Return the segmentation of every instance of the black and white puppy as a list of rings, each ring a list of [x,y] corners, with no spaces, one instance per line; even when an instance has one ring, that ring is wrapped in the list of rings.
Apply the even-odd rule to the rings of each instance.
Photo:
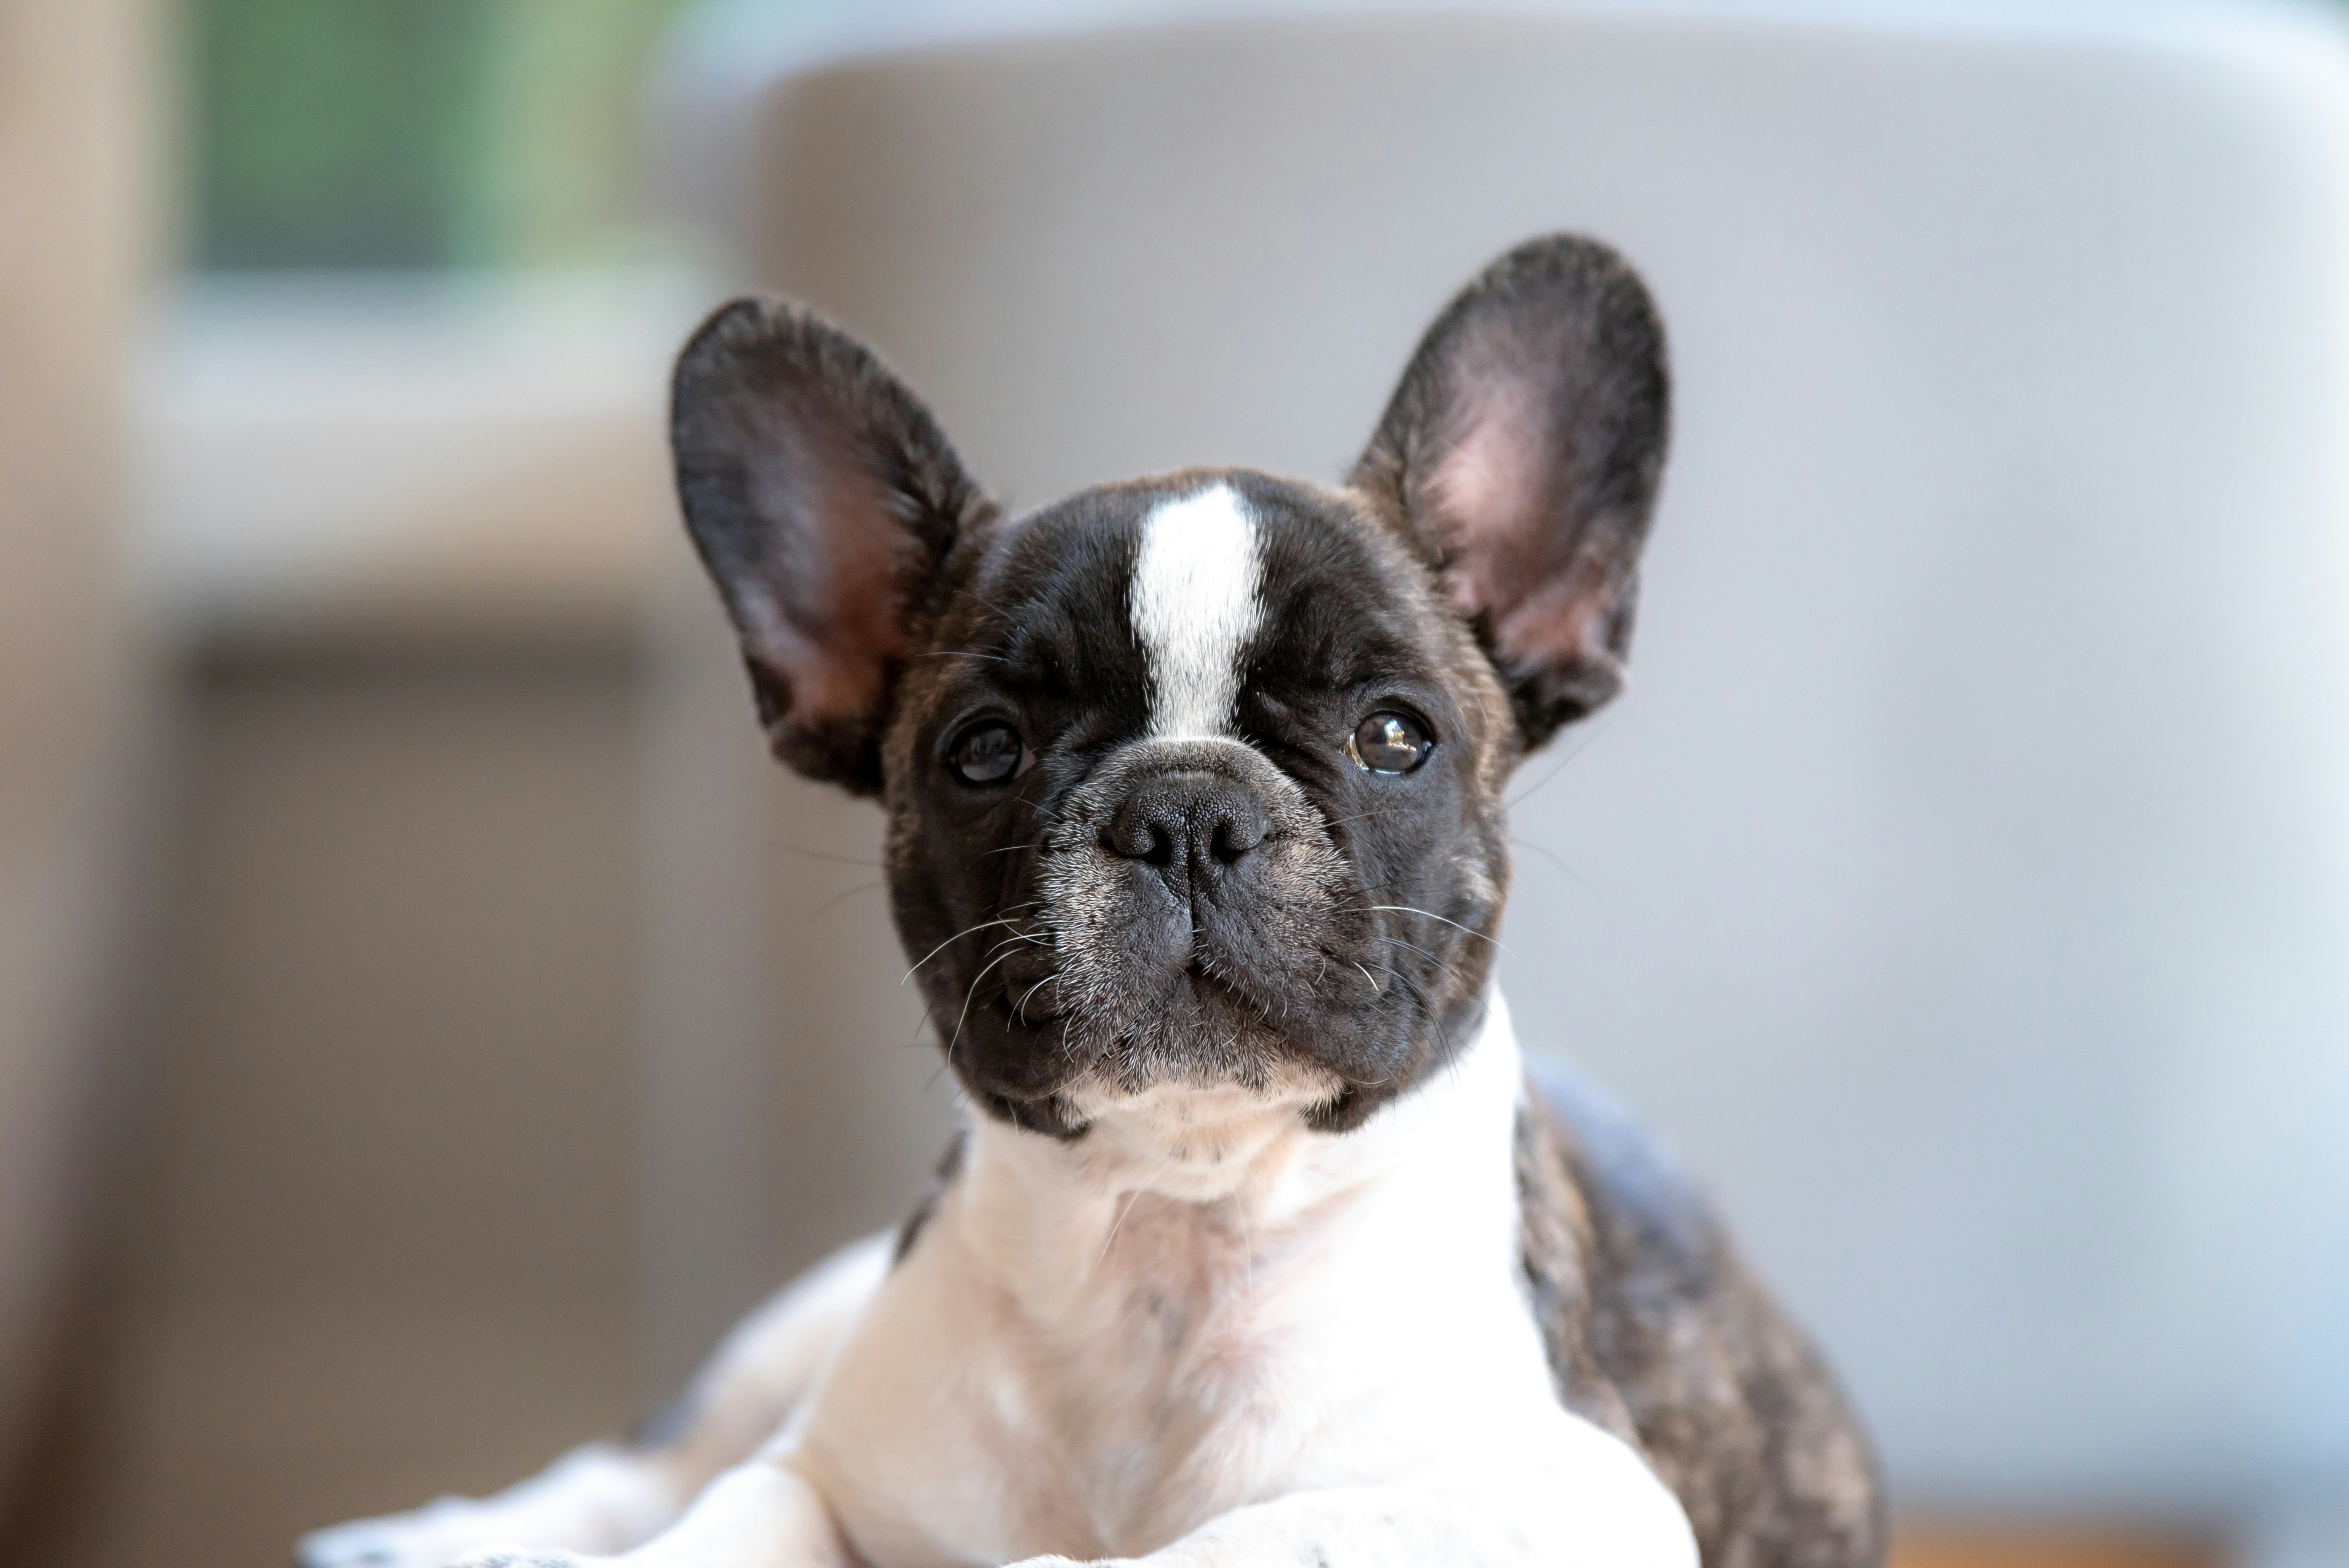
[[[1813,1353],[1743,1268],[1701,1201],[1624,1121],[1573,1084],[1531,1083],[1489,970],[1510,872],[1502,788],[1526,754],[1618,692],[1669,418],[1663,333],[1640,281],[1606,247],[1561,236],[1522,245],[1473,281],[1432,325],[1344,488],[1206,469],[1091,490],[1019,518],[1000,512],[967,474],[927,410],[864,346],[797,304],[743,300],[712,316],[680,357],[672,426],[685,516],[740,634],[761,721],[782,760],[884,803],[893,911],[970,1113],[937,1189],[901,1231],[840,1253],[738,1329],[662,1433],[632,1445],[589,1447],[505,1494],[320,1532],[303,1545],[315,1568],[578,1563],[594,1553],[675,1568],[900,1568],[1106,1559],[1174,1568],[1588,1564],[1596,1568],[1867,1568],[1884,1552],[1882,1505],[1866,1440]]]

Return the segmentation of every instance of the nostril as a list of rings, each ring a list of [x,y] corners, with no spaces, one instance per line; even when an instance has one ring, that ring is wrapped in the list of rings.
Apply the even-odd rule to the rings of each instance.
[[[1217,860],[1226,864],[1234,862],[1262,843],[1268,835],[1268,826],[1261,815],[1229,815],[1216,823],[1210,840],[1210,851]]]
[[[1121,859],[1141,861],[1164,872],[1185,867],[1207,874],[1232,866],[1271,837],[1270,822],[1261,801],[1237,781],[1208,771],[1188,769],[1153,776],[1140,782],[1103,825],[1099,841],[1106,851]]]
[[[1164,824],[1142,811],[1122,811],[1102,834],[1102,846],[1119,858],[1136,860],[1162,868],[1171,865],[1174,858],[1174,838]]]

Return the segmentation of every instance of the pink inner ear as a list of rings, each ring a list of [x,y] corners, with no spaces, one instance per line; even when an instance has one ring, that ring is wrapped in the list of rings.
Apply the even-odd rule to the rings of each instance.
[[[1496,645],[1521,661],[1567,666],[1613,665],[1615,656],[1606,645],[1605,614],[1611,601],[1609,585],[1595,570],[1574,570],[1549,580],[1496,620],[1494,631]]]
[[[789,722],[793,727],[812,728],[841,721],[856,719],[870,712],[880,698],[885,658],[896,649],[881,646],[879,638],[858,639],[864,656],[843,657],[839,641],[828,647],[786,624],[761,635],[756,645],[779,665],[789,683],[792,697]]]
[[[1430,487],[1431,511],[1441,521],[1447,582],[1468,613],[1491,612],[1496,629],[1539,583],[1552,526],[1546,515],[1546,480],[1554,466],[1530,386],[1509,377],[1485,390],[1464,414],[1465,432],[1437,462]]]
[[[904,651],[905,642],[899,620],[895,523],[885,511],[861,497],[868,515],[850,517],[843,511],[828,512],[818,547],[827,557],[820,574],[830,585],[830,602],[818,606],[819,622],[806,629],[815,635],[796,639],[803,648],[804,668],[792,670],[794,689],[793,721],[810,726],[869,715],[880,699],[887,664]]]
[[[783,506],[812,521],[780,600],[761,606],[753,643],[786,676],[792,691],[791,724],[795,727],[814,727],[870,715],[881,697],[888,663],[903,652],[906,642],[900,623],[900,526],[875,486],[835,475],[824,461],[808,461],[805,447],[792,471],[803,475],[799,496],[769,500],[781,514]],[[837,462],[836,451],[822,455]]]
[[[1467,614],[1487,613],[1495,645],[1510,659],[1525,664],[1568,666],[1611,661],[1604,626],[1616,590],[1601,562],[1576,555],[1579,541],[1564,497],[1555,493],[1569,455],[1552,449],[1557,438],[1545,419],[1549,408],[1531,377],[1504,373],[1494,377],[1463,413],[1464,433],[1436,464],[1429,496],[1444,538],[1445,580]]]

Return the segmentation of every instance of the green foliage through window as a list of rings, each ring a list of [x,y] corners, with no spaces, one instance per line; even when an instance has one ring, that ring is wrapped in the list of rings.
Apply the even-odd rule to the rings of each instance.
[[[555,265],[625,259],[643,242],[633,187],[643,82],[666,27],[686,0],[186,0],[195,162],[194,264],[208,269]]]

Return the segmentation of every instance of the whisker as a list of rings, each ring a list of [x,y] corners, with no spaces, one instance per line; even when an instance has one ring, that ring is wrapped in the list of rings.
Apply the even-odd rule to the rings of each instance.
[[[1050,945],[1044,939],[1034,934],[1015,930],[1010,935],[998,941],[987,950],[988,954],[994,954],[1015,943],[1026,943],[1038,945]]]
[[[1096,1270],[1105,1262],[1115,1237],[1143,1191],[1139,1186],[1129,1192],[1125,1205],[1120,1210],[1105,1239],[1102,1252],[1096,1262]],[[1172,1168],[1172,1161],[1162,1166],[1154,1181]]]
[[[1516,847],[1533,851],[1545,856],[1571,874],[1571,871],[1563,858],[1547,846],[1511,836],[1508,841]]]
[[[781,847],[793,853],[805,858],[846,865],[852,865],[878,870],[884,862],[876,859],[844,855],[814,850],[797,844],[786,844]]]
[[[902,986],[916,972],[955,942],[995,925],[1011,925],[1015,923],[1008,919],[999,918],[978,923],[956,934],[939,944],[909,968],[899,983]]]
[[[1599,723],[1583,734],[1579,744],[1568,752],[1535,784],[1505,800],[1504,809],[1507,810],[1529,798],[1545,787],[1586,749],[1606,726],[1606,719],[1602,718]]]
[[[1376,966],[1391,975],[1412,994],[1418,1003],[1421,1016],[1435,1031],[1448,1060],[1456,1066],[1456,1058],[1448,1032],[1427,994],[1408,976],[1384,965]]]
[[[829,913],[835,907],[849,898],[858,894],[878,891],[884,887],[885,883],[877,882],[847,889],[826,901],[811,913],[809,919],[814,919]]]
[[[1510,842],[1523,848],[1533,850],[1547,857],[1568,878],[1595,897],[1605,898],[1604,892],[1561,856],[1543,845],[1512,837]]]
[[[1454,974],[1451,963],[1432,952],[1398,938],[1383,935],[1373,937],[1377,940],[1403,947],[1421,955],[1445,974]]]
[[[970,587],[965,586],[957,590],[958,596],[968,598],[978,603],[993,614],[1005,619],[1009,619],[1009,613]]]
[[[1470,936],[1485,941],[1505,953],[1508,951],[1506,945],[1497,940],[1450,919],[1413,906],[1397,906],[1368,905],[1368,909],[1374,911],[1409,913],[1434,920],[1458,930]]]
[[[1242,1235],[1244,1262],[1244,1295],[1251,1301],[1253,1296],[1253,1248],[1252,1231],[1248,1222],[1246,1201],[1236,1201],[1233,1204]]]
[[[967,1021],[968,1012],[979,983],[990,970],[1009,957],[1007,953],[992,960],[975,975],[967,992],[965,1004],[958,1018],[957,1027],[947,1045],[947,1061],[951,1063],[953,1049]]]
[[[1024,1007],[1027,1000],[1045,985],[1050,983],[1056,976],[1048,974],[1020,997],[1019,1004],[1015,1005],[1014,1011],[1023,1024],[1027,1022],[1024,1016]]]

